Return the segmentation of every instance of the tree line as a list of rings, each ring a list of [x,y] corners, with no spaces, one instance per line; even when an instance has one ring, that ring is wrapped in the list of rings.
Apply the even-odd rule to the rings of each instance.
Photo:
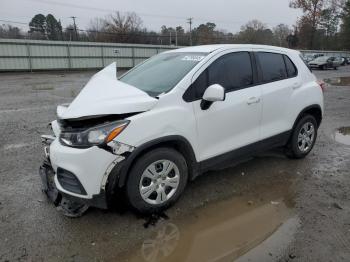
[[[235,43],[268,44],[292,48],[307,49],[350,50],[350,0],[290,0],[290,7],[303,10],[303,14],[293,27],[284,24],[280,24],[272,28],[260,21],[254,20],[248,22],[242,26],[239,32],[233,33],[218,29],[216,24],[212,22],[203,23],[189,31],[180,26],[174,27],[162,26],[159,32],[152,31],[143,26],[142,20],[135,12],[122,13],[117,11],[107,17],[92,19],[87,29],[80,29],[74,23],[65,27],[51,14],[46,15],[40,14],[35,15],[29,23],[29,32],[24,32],[17,27],[8,24],[0,25],[0,38],[24,38],[54,40],[108,42],[149,44],[178,45],[180,46],[222,43]]]

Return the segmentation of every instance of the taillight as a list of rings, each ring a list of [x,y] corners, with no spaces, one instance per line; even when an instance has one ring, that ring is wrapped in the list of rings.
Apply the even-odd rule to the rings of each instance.
[[[317,82],[320,87],[322,90],[322,92],[325,92],[326,88],[326,83],[324,81],[320,80],[317,81]]]

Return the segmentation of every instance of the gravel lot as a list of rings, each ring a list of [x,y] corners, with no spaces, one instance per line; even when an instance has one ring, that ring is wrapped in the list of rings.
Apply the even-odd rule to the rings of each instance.
[[[312,153],[305,160],[289,160],[277,151],[267,153],[234,167],[206,174],[189,184],[184,195],[176,205],[166,212],[163,218],[140,218],[127,209],[105,211],[91,208],[84,217],[73,219],[63,217],[46,199],[41,191],[38,170],[43,155],[39,136],[48,132],[46,125],[54,119],[56,106],[72,100],[94,72],[50,73],[0,73],[0,261],[212,261],[302,261],[350,261],[350,146],[334,141],[335,129],[342,127],[350,127],[350,86],[329,86],[325,93],[326,112],[320,129],[317,143]],[[314,71],[320,79],[350,76],[350,66],[334,71]]]

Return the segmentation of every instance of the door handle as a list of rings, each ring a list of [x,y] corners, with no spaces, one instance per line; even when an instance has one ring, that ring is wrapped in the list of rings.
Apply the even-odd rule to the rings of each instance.
[[[253,104],[258,103],[260,102],[260,98],[255,97],[251,97],[247,100],[247,104],[249,105]]]

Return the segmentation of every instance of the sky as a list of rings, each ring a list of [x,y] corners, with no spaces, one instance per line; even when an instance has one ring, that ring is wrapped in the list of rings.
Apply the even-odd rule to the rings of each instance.
[[[175,27],[181,24],[187,31],[189,26],[186,22],[186,18],[193,17],[193,27],[209,21],[215,23],[219,29],[234,33],[239,31],[242,25],[253,19],[257,19],[261,21],[271,28],[281,23],[291,25],[295,24],[297,18],[301,16],[301,11],[293,9],[289,7],[289,0],[189,0],[127,0],[123,1],[113,0],[31,0],[0,0],[0,20],[12,21],[17,22],[28,23],[35,14],[40,13],[46,15],[49,13],[53,14],[57,19],[60,19],[64,27],[72,23],[71,16],[77,16],[76,20],[77,24],[80,29],[87,29],[91,20],[96,17],[103,18],[117,10],[122,12],[126,12],[130,11],[135,12],[140,16],[143,22],[143,26],[154,31],[160,31],[160,26],[165,25]],[[13,24],[26,30],[26,26],[19,24]],[[0,21],[0,25],[7,22]]]

